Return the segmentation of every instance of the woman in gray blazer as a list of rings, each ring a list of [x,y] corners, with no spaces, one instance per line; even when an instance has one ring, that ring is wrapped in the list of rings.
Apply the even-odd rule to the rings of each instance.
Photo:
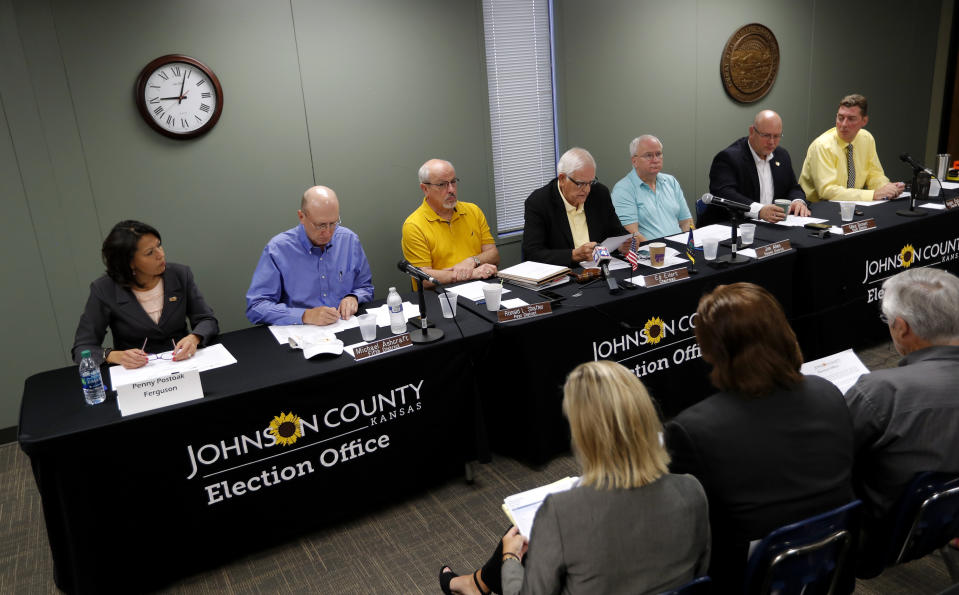
[[[600,593],[658,593],[680,586],[705,572],[710,559],[710,538],[706,497],[698,481],[689,475],[673,475],[668,472],[669,456],[661,443],[662,426],[646,389],[631,371],[616,363],[601,361],[582,364],[571,372],[564,387],[563,411],[570,423],[573,448],[583,472],[578,487],[548,496],[536,513],[529,541],[513,527],[506,533],[489,562],[471,575],[458,576],[448,567],[442,568],[439,581],[444,593]]]
[[[91,283],[88,301],[78,324],[72,354],[75,361],[79,362],[81,352],[89,348],[95,360],[131,368],[141,367],[148,362],[149,354],[173,350],[172,360],[181,360],[193,357],[199,346],[211,343],[218,333],[218,323],[195,283],[189,266],[167,263],[159,232],[151,226],[138,221],[128,220],[116,224],[103,242],[102,259],[107,268],[106,274]],[[112,332],[113,348],[102,348],[108,326]],[[186,322],[190,322],[189,332]]]

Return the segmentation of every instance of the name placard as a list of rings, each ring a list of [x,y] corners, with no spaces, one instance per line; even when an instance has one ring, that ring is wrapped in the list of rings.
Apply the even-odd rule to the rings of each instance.
[[[757,255],[757,259],[763,259],[767,257],[787,252],[787,251],[791,250],[791,243],[789,239],[758,247],[755,250]]]
[[[863,220],[847,223],[842,225],[843,234],[846,235],[876,228],[876,224],[875,219],[871,218]]]
[[[514,308],[497,311],[498,322],[506,322],[531,318],[551,313],[551,302],[542,302],[540,303],[530,304]]]
[[[647,288],[670,283],[685,279],[689,277],[688,269],[685,267],[674,269],[671,270],[644,276],[644,283]]]
[[[198,369],[192,368],[183,371],[179,371],[149,379],[116,386],[118,404],[122,417],[192,400],[202,398],[203,393]]]
[[[355,360],[359,360],[408,347],[412,345],[411,337],[409,333],[402,334],[375,341],[366,345],[357,346],[353,350]]]
[[[959,207],[959,197],[955,198],[944,199],[944,204],[947,209],[951,209]]]

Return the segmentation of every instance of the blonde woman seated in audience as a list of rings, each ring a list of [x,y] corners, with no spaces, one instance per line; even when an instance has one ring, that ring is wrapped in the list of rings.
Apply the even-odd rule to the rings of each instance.
[[[564,386],[563,410],[570,423],[573,449],[583,471],[578,487],[548,496],[536,514],[529,541],[513,527],[508,531],[485,566],[470,575],[457,576],[448,566],[442,569],[439,578],[444,593],[582,593],[659,593],[682,585],[704,573],[709,561],[709,530],[707,504],[702,487],[693,477],[668,473],[669,456],[661,444],[662,427],[655,408],[644,386],[630,371],[616,363],[601,361],[582,364],[571,372]]]

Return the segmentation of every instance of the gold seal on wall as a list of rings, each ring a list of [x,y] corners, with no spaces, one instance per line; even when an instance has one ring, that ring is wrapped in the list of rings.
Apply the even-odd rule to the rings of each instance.
[[[721,76],[725,90],[733,100],[745,103],[755,102],[766,95],[774,83],[778,73],[780,53],[778,43],[772,31],[763,25],[756,23],[752,23],[743,26],[733,33],[728,40],[721,57]]]

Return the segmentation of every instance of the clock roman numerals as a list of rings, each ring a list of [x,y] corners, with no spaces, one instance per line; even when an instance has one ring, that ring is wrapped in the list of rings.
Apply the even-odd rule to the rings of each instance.
[[[156,117],[158,118],[162,118],[164,112],[164,108],[161,106],[159,106],[155,108],[153,112]]]
[[[199,109],[202,111],[209,113],[210,109],[211,109],[209,105],[205,104],[201,104]]]
[[[169,77],[165,72],[161,71],[157,73],[164,81],[169,80]]]
[[[220,83],[215,74],[202,63],[190,57],[177,54],[169,54],[151,61],[142,70],[136,84],[137,108],[150,127],[169,138],[192,139],[208,132],[217,122],[220,117],[223,101]]]
[[[193,116],[195,117],[197,121],[201,122],[203,121],[199,116],[195,115]]]
[[[204,92],[201,94],[201,98],[210,98],[212,94],[211,92]]]
[[[154,98],[149,98],[149,103],[152,104],[158,104],[160,100],[159,97],[152,97]]]
[[[202,79],[198,81],[197,81],[196,85],[197,87],[202,86],[205,82],[206,81]]]
[[[182,73],[181,67],[177,66],[173,66],[172,68],[172,72],[174,77],[180,77]]]
[[[187,119],[181,118],[181,127],[184,128],[189,128],[189,123]]]
[[[173,126],[175,121],[173,117],[173,116],[168,114],[166,118],[166,122],[168,126]]]

